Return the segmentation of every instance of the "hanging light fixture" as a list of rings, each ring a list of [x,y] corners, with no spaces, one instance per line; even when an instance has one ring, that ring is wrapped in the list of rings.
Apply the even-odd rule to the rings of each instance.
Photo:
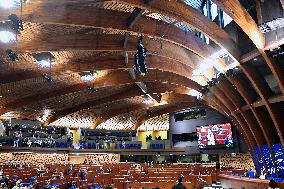
[[[95,80],[97,75],[98,74],[94,71],[86,71],[88,72],[83,72],[81,75],[81,80],[85,82],[90,82]]]

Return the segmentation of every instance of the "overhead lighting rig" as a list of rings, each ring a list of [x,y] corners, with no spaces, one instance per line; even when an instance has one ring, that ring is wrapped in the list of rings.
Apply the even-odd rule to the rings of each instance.
[[[11,26],[16,35],[20,34],[22,30],[23,31],[24,30],[22,20],[19,19],[17,15],[13,14],[12,14],[8,16],[8,18],[11,22]]]
[[[35,60],[35,62],[39,67],[46,68],[50,68],[55,59],[53,55],[49,52],[36,52],[38,53],[33,53],[33,56]]]
[[[267,56],[269,57],[273,57],[284,56],[284,44],[283,44],[278,47],[278,48],[266,51]]]
[[[240,74],[241,70],[239,66],[236,67],[232,69],[230,69],[226,72],[226,76],[228,77],[231,77],[236,76],[239,72]]]
[[[81,78],[80,79],[85,82],[90,82],[95,80],[97,76],[97,72],[93,71],[86,71],[88,72],[84,72],[80,74],[81,76]]]
[[[0,41],[4,43],[16,42],[17,40],[17,35],[19,35],[23,30],[23,24],[21,19],[19,19],[17,15],[13,14],[12,14],[8,16],[8,20],[6,21],[0,22]]]
[[[260,30],[262,33],[266,33],[279,29],[284,27],[284,18],[274,18],[273,20],[262,24],[258,26]]]
[[[136,73],[137,73],[142,76],[145,76],[147,72],[147,66],[146,62],[147,50],[144,46],[143,43],[143,36],[141,35],[138,40],[137,49],[137,53],[136,51],[134,58],[135,56],[135,65]]]

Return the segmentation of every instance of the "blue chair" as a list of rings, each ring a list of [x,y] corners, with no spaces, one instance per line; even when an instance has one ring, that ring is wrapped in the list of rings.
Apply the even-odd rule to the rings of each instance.
[[[248,171],[248,177],[250,178],[254,178],[254,173],[255,175],[254,171]]]
[[[60,142],[56,142],[56,147],[60,147]]]
[[[92,143],[92,148],[95,149],[96,147],[96,143]]]

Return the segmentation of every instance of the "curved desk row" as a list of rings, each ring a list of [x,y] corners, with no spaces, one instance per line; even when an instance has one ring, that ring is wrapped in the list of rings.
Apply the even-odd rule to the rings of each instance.
[[[245,177],[233,176],[221,174],[220,173],[219,178],[222,184],[223,188],[228,188],[241,189],[245,188],[246,189],[265,189],[269,188],[269,180],[264,180],[251,178]],[[284,183],[282,182],[277,184],[280,189],[284,189]]]

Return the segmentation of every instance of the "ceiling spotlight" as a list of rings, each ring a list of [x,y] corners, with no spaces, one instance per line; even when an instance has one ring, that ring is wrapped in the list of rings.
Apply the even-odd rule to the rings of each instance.
[[[94,93],[98,90],[93,87],[89,86],[88,86],[87,85],[86,90],[91,93]]]
[[[85,72],[81,74],[81,80],[85,82],[95,81],[94,80],[96,79],[97,73],[93,71],[87,71],[89,72]]]
[[[146,112],[148,116],[149,117],[154,116],[154,112],[152,110],[148,109],[147,108]]]
[[[53,82],[53,77],[52,79],[51,75],[46,74],[42,74],[43,79],[44,79],[48,82]]]
[[[10,49],[7,49],[6,52],[7,55],[10,60],[13,61],[19,60],[17,54]]]
[[[35,63],[39,66],[43,68],[50,68],[52,63],[53,62],[55,58],[53,56],[50,52],[37,52],[39,53],[34,53],[33,56],[35,60]]]

